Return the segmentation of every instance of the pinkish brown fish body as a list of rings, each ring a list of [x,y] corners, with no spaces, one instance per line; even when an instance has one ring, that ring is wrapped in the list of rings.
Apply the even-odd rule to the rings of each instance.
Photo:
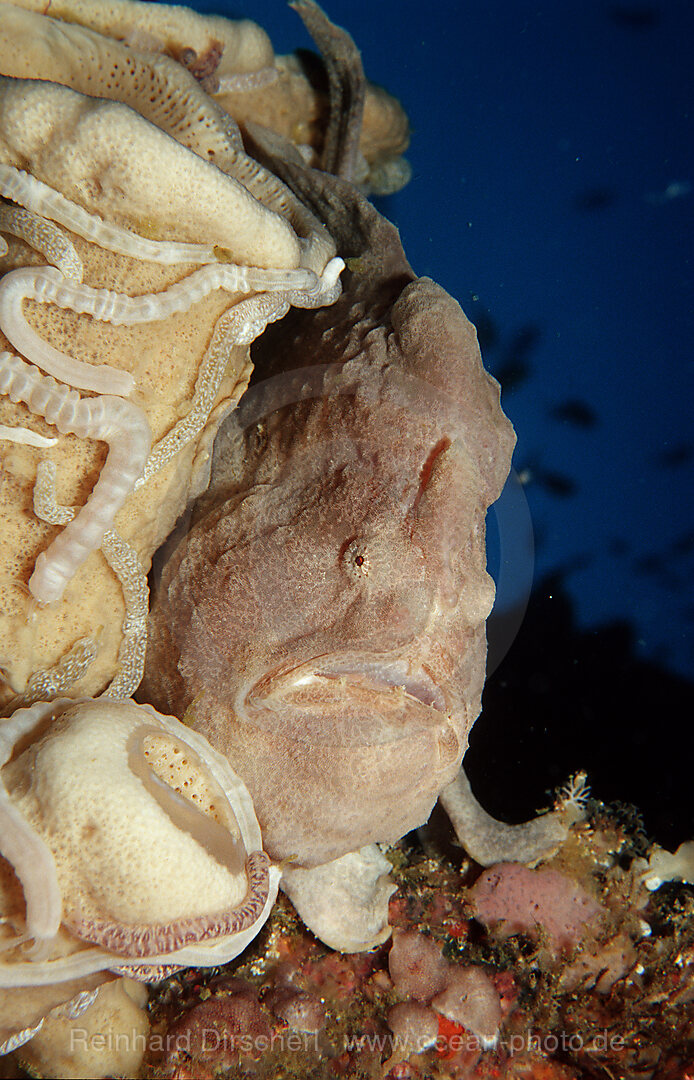
[[[374,841],[393,841],[426,820],[441,789],[456,777],[479,706],[486,659],[485,620],[493,604],[494,584],[486,572],[484,523],[487,507],[498,497],[509,469],[515,435],[500,408],[498,384],[483,369],[474,329],[454,300],[436,284],[411,273],[395,230],[349,185],[325,174],[285,165],[298,191],[317,205],[348,263],[342,297],[330,309],[294,314],[263,338],[254,358],[259,377],[216,443],[211,485],[165,567],[152,614],[144,695],[158,707],[183,715],[227,757],[251,790],[267,850],[276,859],[294,856],[300,866],[315,866]]]

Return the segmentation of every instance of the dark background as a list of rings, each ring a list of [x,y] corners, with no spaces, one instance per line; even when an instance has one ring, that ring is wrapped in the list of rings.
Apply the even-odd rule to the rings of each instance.
[[[503,384],[503,403],[519,434],[515,462],[527,498],[535,537],[534,587],[525,621],[509,653],[492,676],[465,765],[488,809],[515,820],[546,802],[546,791],[586,767],[596,797],[638,804],[650,832],[670,847],[693,834],[694,698],[692,637],[694,549],[693,477],[694,203],[693,95],[694,4],[687,0],[637,4],[566,0],[562,4],[488,0],[484,4],[424,3],[419,0],[325,0],[330,17],[348,28],[362,50],[366,74],[400,97],[411,119],[413,180],[403,191],[377,203],[398,226],[414,271],[432,276],[456,296],[478,327],[487,365]],[[299,18],[280,0],[245,4],[198,0],[197,9],[254,18],[269,32],[278,53],[310,45]]]

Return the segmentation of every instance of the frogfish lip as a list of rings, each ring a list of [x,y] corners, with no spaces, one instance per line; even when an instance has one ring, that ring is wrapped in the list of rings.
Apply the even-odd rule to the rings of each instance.
[[[407,672],[406,665],[402,662],[375,659],[370,661],[361,660],[357,663],[348,659],[338,660],[332,659],[328,665],[319,664],[314,673],[317,677],[347,680],[353,679],[368,683],[381,690],[400,689],[409,697],[441,712],[445,712],[446,706],[443,693],[427,673],[420,669],[417,673]]]
[[[306,742],[339,745],[370,745],[390,743],[439,728],[449,728],[451,724],[443,692],[423,669],[411,670],[406,661],[384,657],[366,658],[353,655],[324,655],[290,668],[268,674],[256,683],[245,699],[245,718],[254,724],[279,731],[284,735]]]

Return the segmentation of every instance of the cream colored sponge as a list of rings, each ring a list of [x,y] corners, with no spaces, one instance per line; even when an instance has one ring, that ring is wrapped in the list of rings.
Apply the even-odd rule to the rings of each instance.
[[[242,781],[202,737],[146,705],[101,699],[74,705],[66,701],[53,710],[52,723],[41,733],[52,707],[38,704],[0,723],[0,745],[4,735],[5,751],[29,737],[32,743],[3,768],[0,790],[0,822],[3,834],[1,852],[13,867],[25,893],[27,938],[41,939],[49,950],[55,947],[59,924],[78,940],[98,945],[112,955],[99,966],[117,968],[162,957],[176,961],[181,950],[222,939],[240,944],[237,953],[262,925],[276,894],[278,872],[270,869],[251,799]],[[25,964],[20,953],[14,956],[31,984],[41,969],[58,971],[53,962]],[[0,965],[0,985],[25,985],[6,965]]]

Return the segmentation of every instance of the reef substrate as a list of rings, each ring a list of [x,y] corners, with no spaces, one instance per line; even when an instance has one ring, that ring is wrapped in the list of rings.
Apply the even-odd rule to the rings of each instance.
[[[545,928],[510,933],[497,926],[488,930],[475,915],[475,885],[485,873],[453,846],[449,827],[436,815],[427,830],[408,836],[387,851],[398,887],[389,905],[394,938],[368,953],[345,955],[327,949],[304,928],[286,897],[281,896],[264,930],[241,958],[221,969],[184,971],[153,988],[150,1008],[152,1031],[143,1074],[149,1080],[303,1078],[307,1080],[462,1080],[466,1078],[506,1080],[685,1080],[694,1074],[694,887],[670,882],[645,897],[633,865],[644,848],[643,836],[616,814],[595,803],[588,821],[573,828],[569,839],[551,862],[543,864],[597,900],[607,914],[598,926],[588,923],[577,945],[555,949]],[[471,967],[482,969],[499,996],[500,1024],[491,1044],[421,1001],[436,949],[449,975]],[[427,961],[415,958],[406,977],[391,962],[402,936],[424,938]],[[404,1026],[395,1019],[407,1004],[410,1023]]]

